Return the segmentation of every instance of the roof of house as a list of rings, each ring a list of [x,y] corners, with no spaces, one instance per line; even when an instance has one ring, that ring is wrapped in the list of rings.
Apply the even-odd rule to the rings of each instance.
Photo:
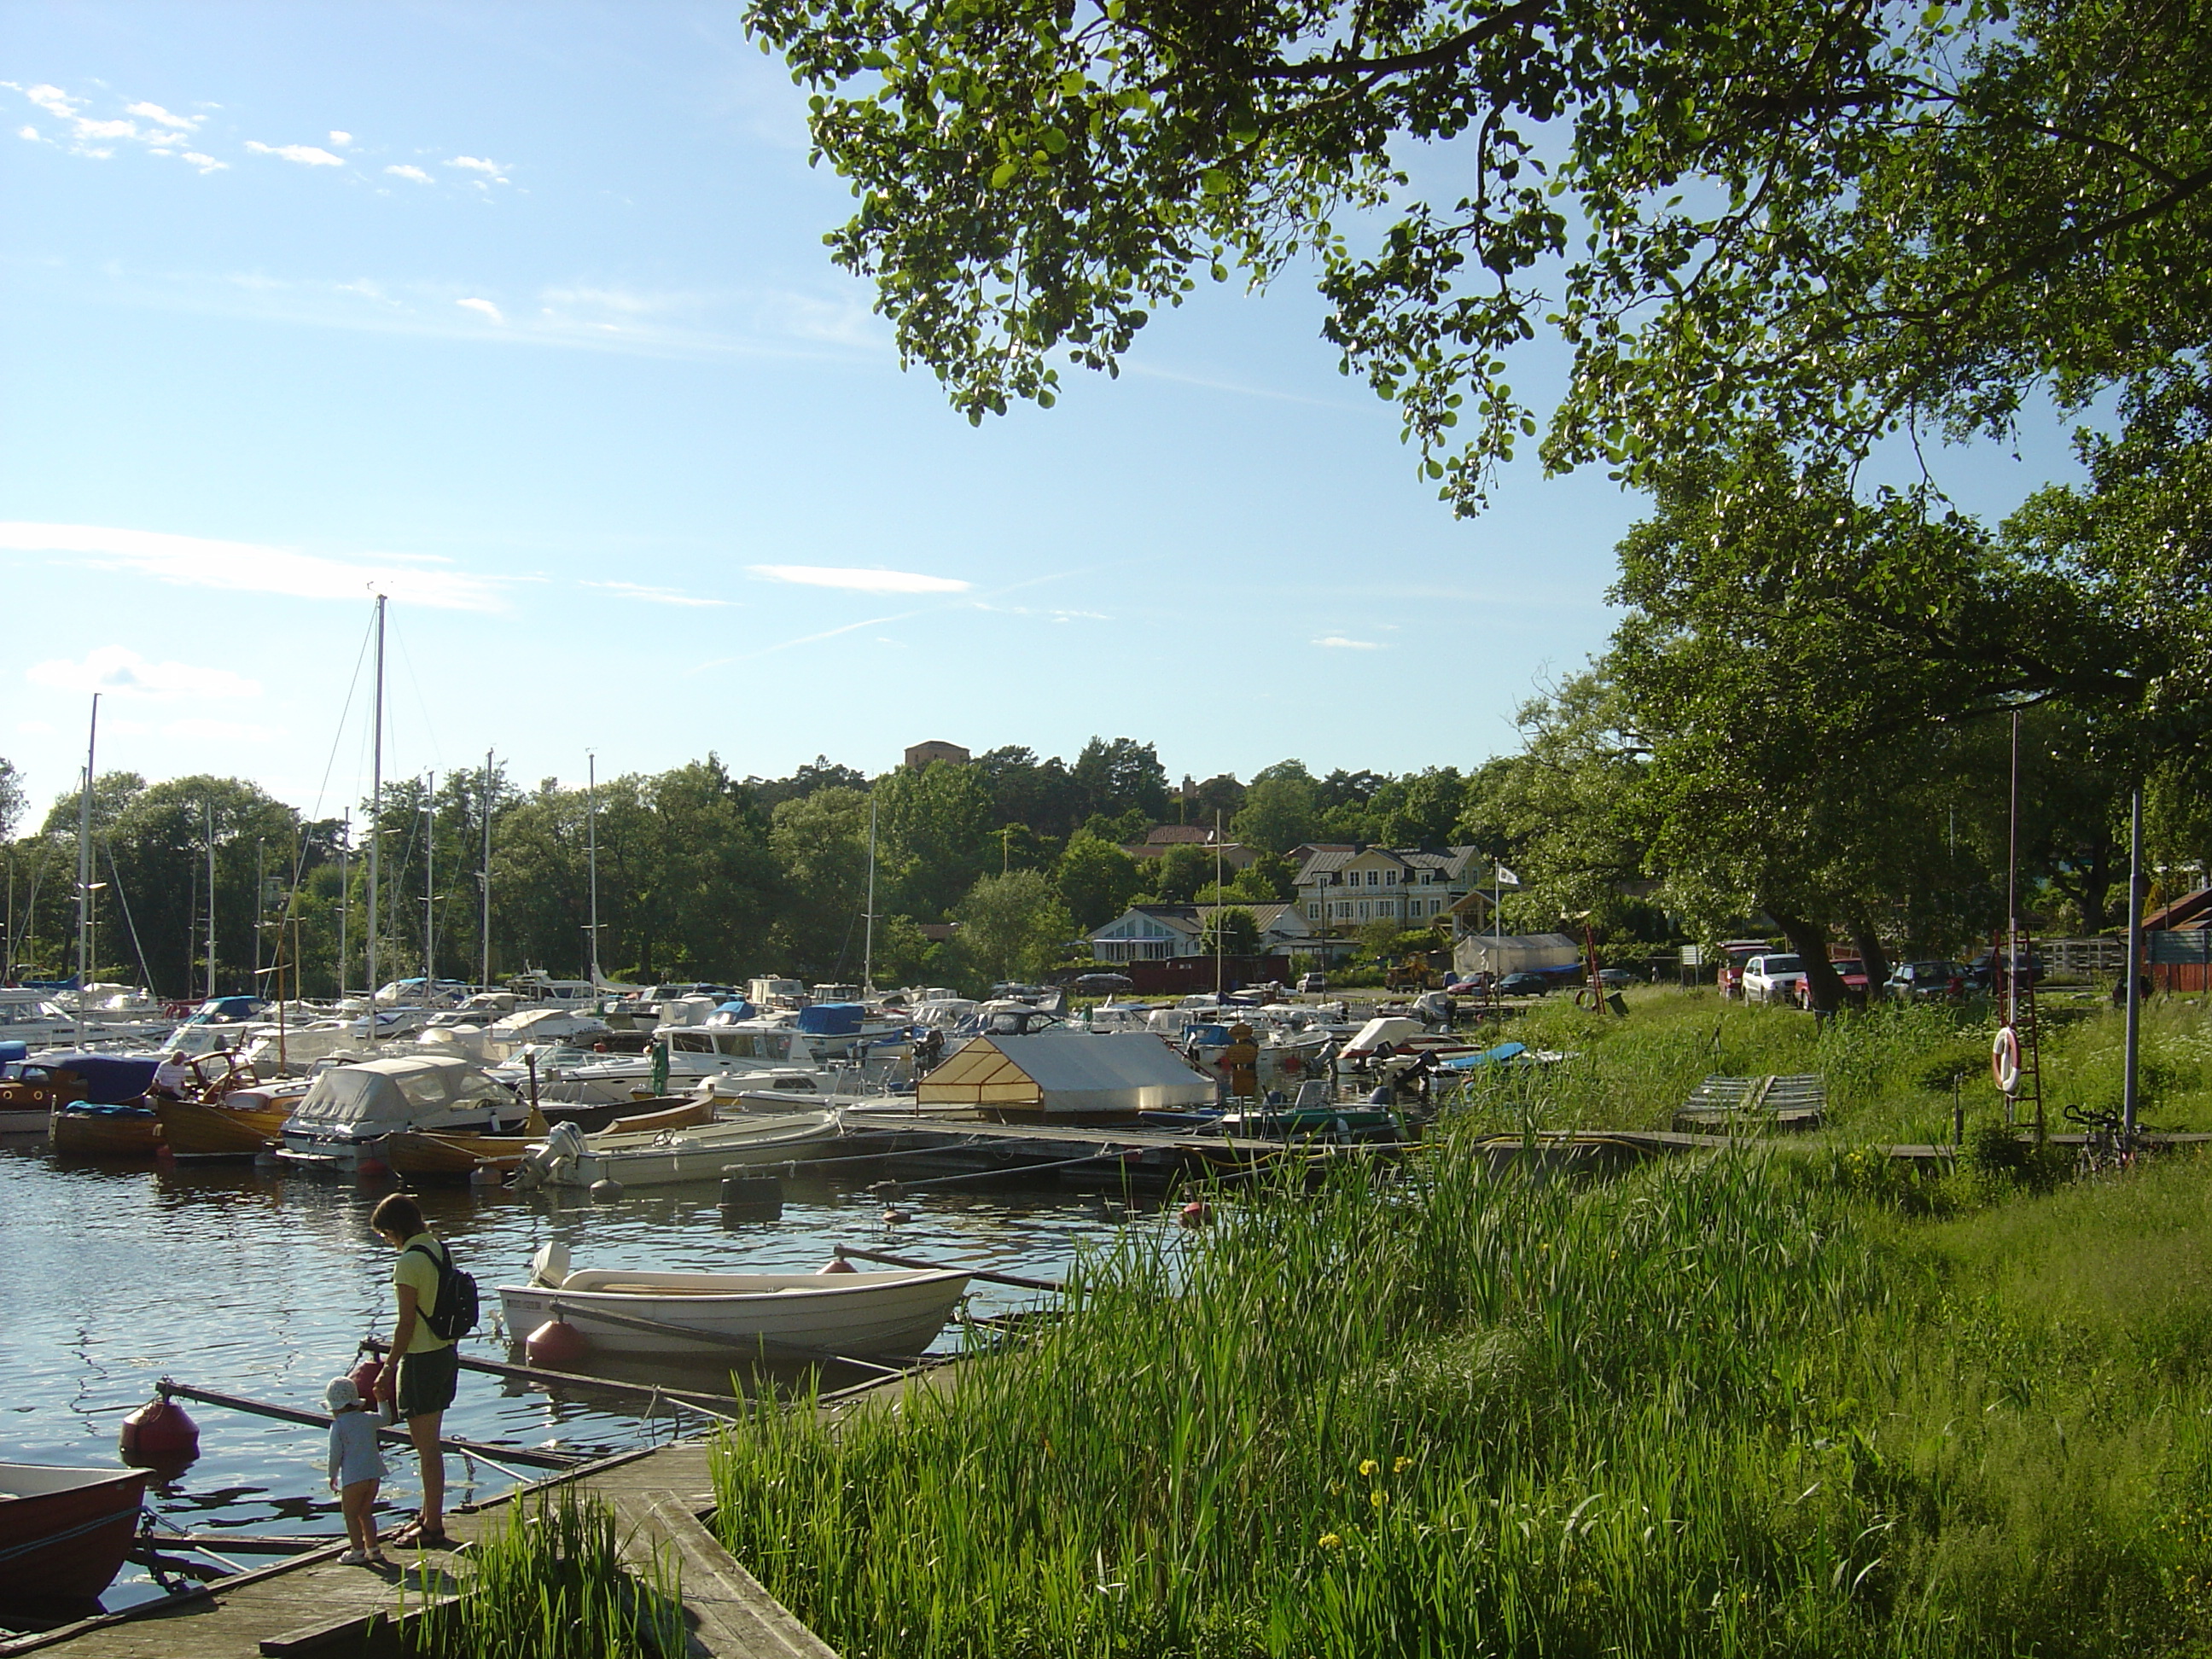
[[[2142,925],[2148,931],[2195,929],[2212,927],[2212,886],[2206,886],[2179,898],[2143,917]]]
[[[1157,824],[1146,831],[1145,842],[1149,844],[1161,844],[1182,842],[1204,844],[1212,844],[1215,832],[1212,825],[1177,824]]]
[[[1191,935],[1201,933],[1217,911],[1228,908],[1243,909],[1251,914],[1262,933],[1273,927],[1288,911],[1294,921],[1301,921],[1295,905],[1281,902],[1258,903],[1232,902],[1228,904],[1137,904],[1129,909]],[[1095,934],[1113,925],[1111,921],[1091,932]]]
[[[1319,877],[1340,872],[1360,857],[1376,853],[1409,869],[1428,868],[1442,872],[1447,878],[1458,879],[1479,857],[1479,849],[1471,846],[1458,846],[1442,850],[1395,848],[1375,846],[1356,847],[1334,846],[1316,848],[1300,868],[1295,879],[1301,886]]]

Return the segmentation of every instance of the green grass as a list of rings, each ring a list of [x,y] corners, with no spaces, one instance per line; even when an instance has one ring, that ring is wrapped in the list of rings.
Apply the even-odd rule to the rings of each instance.
[[[852,1418],[833,1436],[806,1410],[731,1428],[715,1460],[720,1529],[770,1589],[850,1659],[878,1655],[2085,1655],[2205,1652],[2212,1628],[2212,1166],[2184,1156],[2042,1195],[1972,1170],[1972,1200],[1934,1220],[1837,1145],[1813,1157],[1749,1151],[1653,1166],[1601,1185],[1493,1178],[1467,1133],[1450,1133],[1400,1182],[1345,1173],[1316,1193],[1286,1187],[1224,1196],[1218,1225],[1198,1235],[1134,1230],[1079,1269],[1064,1320],[1021,1352],[971,1361],[900,1411]],[[1830,1030],[1741,1011],[1721,1019],[1723,1048],[1766,1069],[1797,1070],[1809,1048],[1837,1063],[1842,1115],[1887,1122],[1929,1090],[1890,1078],[1968,1037],[1919,1013]],[[1681,1073],[1705,1072],[1717,1008],[1597,1028],[1588,1071],[1624,1100],[1671,1109]],[[2160,1012],[2158,1042],[2182,1076],[2198,1030],[2179,1009]],[[2086,1029],[2069,1060],[2089,1076],[2102,1048]]]
[[[1559,1065],[1479,1073],[1463,1104],[1486,1127],[1664,1128],[1694,1085],[1706,1075],[1818,1073],[1827,1080],[1832,1135],[1867,1141],[1949,1142],[1954,1079],[1970,1120],[2000,1109],[1987,1064],[1997,1018],[1990,1006],[1881,1005],[1823,1024],[1798,1011],[1724,1002],[1711,990],[1638,989],[1629,992],[1626,1019],[1575,1009],[1562,997],[1535,1005],[1504,1033],[1535,1048],[1564,1051],[1574,1057]],[[2123,1018],[2100,998],[2053,995],[2045,1000],[2043,1058],[2046,1103],[2055,1128],[2063,1104],[2117,1109],[2121,1100]],[[2146,1120],[2160,1128],[2212,1127],[2212,1029],[2197,1003],[2160,999],[2148,1007],[2143,1022],[2142,1083]]]
[[[486,1534],[469,1553],[459,1583],[448,1584],[423,1570],[411,1587],[422,1610],[410,1636],[410,1650],[438,1659],[676,1659],[686,1650],[680,1591],[674,1566],[656,1558],[642,1577],[633,1575],[621,1558],[617,1520],[603,1502],[564,1487],[533,1503],[525,1498],[507,1508],[506,1526]],[[447,1589],[460,1592],[453,1600],[436,1599]]]

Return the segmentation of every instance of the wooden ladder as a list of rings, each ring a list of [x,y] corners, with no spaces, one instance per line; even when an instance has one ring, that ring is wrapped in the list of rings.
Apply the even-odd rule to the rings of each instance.
[[[2032,935],[2023,927],[2011,943],[2010,953],[1994,959],[2002,962],[2002,983],[2012,1004],[2013,1021],[2019,1053],[2019,1079],[2009,1100],[2016,1122],[2022,1105],[2032,1103],[2032,1120],[2039,1144],[2046,1133],[2045,1107],[2039,1057],[2039,1025]],[[2023,960],[2029,965],[2023,981],[2016,986],[2013,982]]]

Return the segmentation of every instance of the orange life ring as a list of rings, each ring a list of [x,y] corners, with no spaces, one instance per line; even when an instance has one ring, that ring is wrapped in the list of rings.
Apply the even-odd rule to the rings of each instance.
[[[1995,1084],[2002,1092],[2010,1096],[2016,1091],[2021,1079],[2021,1060],[2018,1037],[2014,1028],[2008,1024],[2000,1026],[1993,1041],[1991,1054],[1991,1070]]]

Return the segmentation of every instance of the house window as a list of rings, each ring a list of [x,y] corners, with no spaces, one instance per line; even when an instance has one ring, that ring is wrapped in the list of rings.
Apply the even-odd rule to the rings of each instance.
[[[1370,868],[1365,874],[1366,884],[1370,887],[1380,885],[1380,872]]]
[[[1321,915],[1321,906],[1317,903],[1310,902],[1306,907],[1306,914],[1309,920],[1319,920]]]
[[[1364,921],[1370,919],[1370,906],[1367,901],[1361,901],[1358,905],[1358,919]]]
[[[1385,884],[1395,887],[1398,881],[1398,872],[1395,870],[1391,870],[1385,872]]]

